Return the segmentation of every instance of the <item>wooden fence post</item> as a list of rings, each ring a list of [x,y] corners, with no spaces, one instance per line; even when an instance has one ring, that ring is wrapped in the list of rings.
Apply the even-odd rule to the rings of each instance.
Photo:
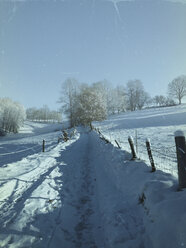
[[[135,160],[137,157],[134,147],[134,143],[132,137],[130,136],[129,135],[128,140],[131,150],[132,154],[132,160]]]
[[[66,143],[69,139],[68,136],[68,134],[64,129],[63,132],[63,139]]]
[[[43,152],[45,152],[45,140],[43,140],[42,149]]]
[[[149,158],[150,164],[151,162],[152,171],[150,172],[155,172],[156,170],[153,157],[152,154],[150,143],[150,141],[148,138],[146,141],[146,146]]]
[[[136,129],[135,132],[135,136],[136,150],[137,155],[138,153],[138,134]]]
[[[92,122],[91,124],[90,122],[90,126],[91,132],[93,129]]]
[[[177,154],[178,172],[178,177],[179,189],[186,188],[186,146],[184,133],[181,131],[179,130],[175,132],[175,136],[176,150]]]
[[[121,147],[117,141],[116,139],[115,142],[117,145],[120,150],[121,148]]]

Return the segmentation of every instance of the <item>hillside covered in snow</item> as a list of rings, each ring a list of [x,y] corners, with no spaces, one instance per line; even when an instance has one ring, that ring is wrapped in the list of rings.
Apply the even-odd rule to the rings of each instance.
[[[103,122],[96,122],[92,124],[112,143],[106,143],[96,131],[81,127],[67,130],[70,138],[67,142],[57,140],[62,134],[60,124],[47,124],[27,122],[20,134],[0,138],[0,247],[16,248],[20,247],[24,248],[28,247],[39,248],[43,247],[88,248],[162,248],[167,247],[171,248],[186,247],[186,214],[185,210],[186,198],[186,190],[178,191],[178,183],[176,167],[176,155],[174,137],[174,132],[181,129],[186,135],[186,105],[174,107],[151,109],[115,115]],[[152,174],[144,146],[147,137],[151,140],[152,150],[157,170]],[[131,161],[130,149],[127,140],[129,135],[133,136],[139,160]],[[45,152],[42,152],[42,143],[44,139],[46,145]],[[115,139],[121,146],[121,150],[116,146]]]

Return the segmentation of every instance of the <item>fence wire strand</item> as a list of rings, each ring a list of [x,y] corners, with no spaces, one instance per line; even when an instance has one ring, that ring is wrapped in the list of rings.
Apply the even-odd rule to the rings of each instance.
[[[14,154],[20,153],[30,150],[32,150],[36,147],[42,146],[38,144],[37,145],[29,148],[17,151],[7,153],[1,154],[0,155],[0,156],[4,156]]]
[[[177,176],[177,162],[176,147],[175,145],[167,146],[166,147],[161,144],[160,143],[160,147],[155,146],[151,143],[151,149],[156,168],[169,173],[173,174]],[[135,148],[138,152],[137,153],[138,157],[146,162],[146,164],[150,166],[149,158],[147,152],[145,141],[143,143],[143,137],[138,135],[136,140],[135,138],[134,140],[134,144]],[[113,132],[111,135],[107,129],[107,136],[106,134],[103,135],[104,131],[100,130],[102,136],[104,137],[104,135],[108,138],[110,137],[114,137],[118,142],[122,149],[126,150],[127,152],[131,152],[127,137],[129,133],[127,130],[124,136],[122,132],[119,132],[119,136],[115,135]],[[115,143],[112,139],[111,141],[110,139],[111,143]]]

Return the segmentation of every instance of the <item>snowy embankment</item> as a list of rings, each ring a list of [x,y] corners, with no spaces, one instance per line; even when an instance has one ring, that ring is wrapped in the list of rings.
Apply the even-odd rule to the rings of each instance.
[[[95,122],[94,126],[100,129],[101,133],[116,146],[115,140],[117,140],[121,147],[126,151],[130,152],[130,148],[128,142],[128,136],[132,136],[134,140],[136,150],[139,158],[145,161],[145,163],[149,164],[149,160],[147,154],[146,147],[145,143],[147,138],[150,139],[152,151],[156,167],[159,169],[177,176],[177,164],[175,143],[174,136],[174,132],[181,129],[186,135],[186,104],[172,107],[160,108],[148,109],[140,111],[128,112],[123,114],[111,116],[109,119],[103,122]]]
[[[69,142],[55,142],[60,132],[53,132],[49,134],[43,134],[42,138],[49,135],[52,141],[45,154],[41,152],[27,156],[19,161],[15,158],[15,162],[4,164],[0,169],[0,247],[17,248],[31,247],[36,248],[57,247],[74,248],[78,247],[87,248],[130,248],[162,248],[167,247],[171,248],[186,247],[186,216],[185,209],[186,197],[185,190],[177,192],[177,179],[171,175],[160,171],[150,174],[150,168],[142,161],[130,161],[131,155],[123,150],[117,148],[110,144],[106,144],[99,137],[97,133],[83,129],[79,129]],[[2,149],[8,144],[3,140],[1,144]],[[17,145],[22,143],[23,139],[16,139]],[[29,145],[31,139],[27,137]],[[9,145],[16,140],[9,141]],[[36,136],[31,138],[37,139]]]
[[[43,140],[45,140],[46,150],[51,149],[51,148],[56,146],[56,143],[58,139],[58,137],[61,133],[60,131],[62,128],[62,124],[52,124],[33,122],[26,122],[24,126],[21,129],[19,133],[15,134],[11,133],[4,137],[0,137],[0,167],[3,167],[2,166],[16,161],[20,161],[21,159],[26,157],[26,156],[38,153],[42,151],[42,144]]]

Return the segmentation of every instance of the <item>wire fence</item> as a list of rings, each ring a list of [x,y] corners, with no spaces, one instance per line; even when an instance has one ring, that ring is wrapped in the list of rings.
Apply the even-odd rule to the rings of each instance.
[[[22,150],[6,153],[0,154],[0,156],[5,156],[15,154],[13,155],[20,153],[31,150],[34,150],[34,148],[39,147],[41,147],[41,145],[39,144],[36,145]]]
[[[97,129],[96,127],[96,131],[100,130],[99,131],[99,133],[112,143],[113,145],[118,146],[122,149],[130,153],[131,153],[131,149],[128,141],[128,137],[131,131],[132,134],[133,132],[135,150],[138,158],[141,160],[145,161],[147,165],[151,166],[147,150],[146,141],[141,133],[140,135],[139,135],[136,130],[127,130],[125,133],[120,131],[116,132],[112,132],[107,129],[108,130]],[[178,176],[177,163],[176,145],[170,145],[168,146],[162,143],[157,144],[156,142],[152,142],[151,145],[151,150],[156,169],[158,169],[171,174],[177,177]]]
[[[40,142],[34,145],[32,144],[6,144],[6,146],[2,147],[0,154],[0,167],[5,166],[10,163],[14,162],[19,161],[28,156],[38,153],[38,154],[42,152],[42,142]],[[47,148],[46,150],[52,147],[49,142],[49,144],[47,144]],[[1,151],[4,150],[4,152]],[[8,152],[9,151],[11,152]]]
[[[4,145],[1,145],[0,154],[0,166],[4,166],[5,164],[10,163],[21,160],[23,158],[27,156],[36,154],[37,153],[47,152],[51,150],[56,147],[59,142],[65,142],[71,138],[76,134],[76,130],[75,128],[71,130],[64,130],[59,134],[54,137],[52,135],[51,138],[46,139],[42,139],[42,137],[40,142],[37,141],[37,144],[28,144],[30,143],[22,144],[12,144],[12,143]],[[9,150],[11,151],[9,152],[5,152]],[[4,151],[4,152],[1,151],[5,150]]]
[[[176,146],[174,145],[170,146],[166,146],[162,144],[151,143],[151,150],[152,154],[155,164],[156,169],[159,169],[166,172],[177,176],[177,165]],[[122,132],[114,133],[116,132],[110,132],[99,129],[94,128],[106,141],[111,143],[116,146],[116,145],[120,147],[128,152],[132,152],[128,142],[129,131],[124,133]],[[12,162],[16,155],[18,160],[28,155],[31,155],[35,153],[42,152],[43,150],[43,143],[42,141],[37,144],[30,147],[26,147],[25,149],[15,150],[10,152],[0,153],[0,165],[6,162]],[[134,133],[133,131],[135,149],[138,158],[144,161],[148,165],[150,166],[150,163],[146,145],[144,138],[135,131]],[[59,138],[54,140],[46,140],[44,146],[45,144],[44,150],[47,151],[55,147],[60,140],[64,138]],[[74,134],[74,129],[69,136]]]
[[[166,172],[174,175],[177,176],[177,162],[176,151],[176,147],[175,145],[170,147],[162,147],[164,146],[159,147],[155,146],[152,142],[151,147],[152,154],[155,162],[155,164],[156,168]],[[146,146],[141,141],[138,146],[138,154],[139,158],[143,159],[147,164],[149,164],[149,160]]]

